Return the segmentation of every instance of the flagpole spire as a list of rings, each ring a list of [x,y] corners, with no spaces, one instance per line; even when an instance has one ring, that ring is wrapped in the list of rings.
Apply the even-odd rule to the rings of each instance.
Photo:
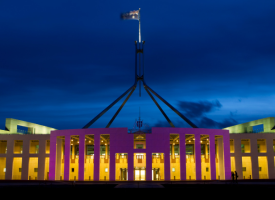
[[[141,26],[140,15],[140,11],[141,9],[139,7],[139,43],[141,43]]]

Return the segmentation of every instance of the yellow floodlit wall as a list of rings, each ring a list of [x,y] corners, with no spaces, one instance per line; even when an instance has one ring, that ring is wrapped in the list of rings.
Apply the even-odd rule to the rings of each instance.
[[[44,176],[44,180],[49,180],[49,157],[46,157],[45,160],[45,167]]]
[[[242,139],[241,142],[241,147],[242,149],[241,148],[242,153],[250,153],[251,152],[250,139]]]
[[[94,180],[94,156],[92,155],[87,155],[86,158],[86,162],[84,166],[84,180],[90,181]]]
[[[235,162],[235,157],[231,156],[231,171],[235,172],[236,170],[236,168],[235,165],[236,167]]]
[[[119,169],[125,169],[125,167],[127,171],[126,172],[126,177],[128,177],[128,154],[124,153],[123,154],[121,153],[117,153],[116,156],[116,167],[115,180],[121,180],[121,170]]]
[[[46,154],[50,154],[50,140],[46,140]]]
[[[15,140],[14,143],[14,154],[22,154],[23,152],[23,141],[19,140]]]
[[[260,153],[266,153],[267,151],[266,144],[266,140],[264,139],[257,139],[258,151]]]
[[[234,140],[232,139],[230,139],[230,153],[234,153],[235,151],[234,144]]]
[[[7,152],[7,141],[5,140],[0,140],[0,154],[6,154]]]
[[[15,180],[21,180],[21,176],[22,164],[22,157],[14,157],[13,160],[13,166],[12,179]]]
[[[39,141],[37,140],[31,140],[30,143],[29,153],[32,154],[38,154],[39,152]]]
[[[268,164],[267,157],[265,156],[258,156],[259,173],[259,179],[268,179],[269,175],[268,177]]]
[[[37,180],[38,170],[38,157],[30,157],[29,159],[29,163],[28,178],[30,180]]]
[[[5,180],[5,176],[6,166],[6,157],[0,157],[0,180]]]
[[[159,177],[156,177],[156,180],[164,180],[165,176],[164,175],[164,153],[156,153],[152,154],[152,169],[154,168],[159,169]],[[177,163],[170,163],[175,165],[171,165],[171,178],[172,180],[174,176],[177,176],[177,171],[179,171],[176,167],[175,164]],[[175,167],[176,169],[175,172],[172,172],[172,168]],[[154,178],[153,176],[154,172],[152,170],[152,179]]]
[[[251,157],[249,156],[243,156],[242,159],[243,176],[243,179],[250,179],[250,175],[252,180],[253,177],[252,176],[252,168]]]

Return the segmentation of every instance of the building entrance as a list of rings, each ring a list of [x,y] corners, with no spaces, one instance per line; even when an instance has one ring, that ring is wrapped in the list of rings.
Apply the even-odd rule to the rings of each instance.
[[[134,171],[134,177],[136,181],[146,180],[146,177],[145,179],[146,175],[146,170],[141,168],[135,168]]]
[[[153,168],[152,171],[152,180],[157,181],[155,180],[160,180],[160,168]]]
[[[120,180],[128,180],[127,173],[127,169],[125,168],[120,168]]]

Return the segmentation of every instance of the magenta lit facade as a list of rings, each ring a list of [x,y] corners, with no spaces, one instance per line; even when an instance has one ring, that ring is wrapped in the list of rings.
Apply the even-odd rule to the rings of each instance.
[[[64,180],[69,180],[70,168],[70,146],[71,136],[79,136],[79,155],[78,178],[79,181],[84,180],[85,139],[85,135],[94,135],[94,181],[99,181],[100,153],[100,135],[105,134],[109,134],[110,138],[110,148],[109,181],[115,181],[115,169],[116,165],[115,160],[116,153],[128,153],[128,180],[130,181],[134,180],[134,153],[146,153],[146,176],[146,180],[152,180],[152,157],[152,153],[164,153],[164,180],[171,180],[170,175],[170,134],[179,134],[180,146],[180,155],[185,155],[180,157],[180,180],[186,180],[186,160],[185,135],[193,134],[195,137],[195,152],[196,174],[196,180],[201,180],[201,150],[200,139],[201,135],[209,135],[209,148],[211,172],[211,180],[216,180],[216,168],[215,145],[215,136],[222,136],[224,169],[224,179],[227,180],[231,179],[230,150],[229,130],[212,129],[190,128],[173,128],[153,127],[151,133],[146,133],[146,149],[134,149],[134,134],[128,133],[128,128],[101,128],[83,129],[61,130],[52,131],[50,137],[50,155],[49,178],[51,180],[56,180],[56,161],[57,137],[61,136],[65,137],[64,171]]]

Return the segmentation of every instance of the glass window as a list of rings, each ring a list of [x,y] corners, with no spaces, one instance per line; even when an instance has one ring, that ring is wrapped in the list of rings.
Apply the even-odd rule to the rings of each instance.
[[[244,144],[241,144],[241,151],[243,154],[245,150],[244,149]]]
[[[94,153],[94,145],[87,145],[86,148],[87,146],[87,151],[86,155],[93,155]]]
[[[205,155],[205,144],[201,144],[201,155]]]
[[[7,141],[5,140],[0,140],[0,154],[6,154],[7,152]]]
[[[79,155],[79,145],[75,145],[75,155]]]
[[[14,153],[17,154],[22,154],[23,152],[23,141],[21,140],[15,140],[14,143]]]
[[[186,144],[186,155],[194,155],[194,145],[192,144]]]
[[[136,149],[143,149],[143,144],[137,144],[136,147]]]

